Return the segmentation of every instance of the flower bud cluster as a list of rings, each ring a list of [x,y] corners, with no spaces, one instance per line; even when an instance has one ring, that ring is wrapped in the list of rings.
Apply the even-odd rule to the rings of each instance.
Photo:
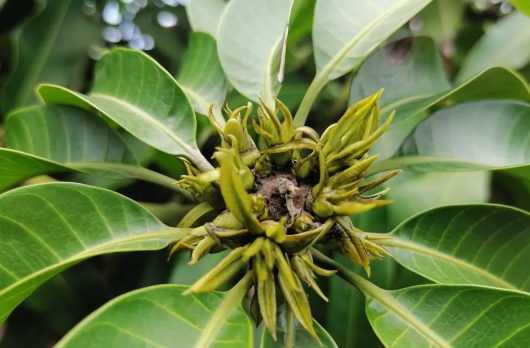
[[[349,217],[392,202],[380,199],[388,190],[366,194],[398,173],[392,172],[371,181],[366,181],[367,170],[377,157],[368,155],[368,151],[391,123],[393,114],[381,125],[378,102],[381,92],[360,101],[348,109],[343,117],[325,131],[321,138],[313,129],[303,126],[295,129],[292,114],[281,101],[276,99],[277,110],[261,101],[253,127],[260,139],[258,147],[248,132],[248,124],[252,109],[252,104],[234,110],[224,109],[229,117],[225,127],[220,127],[210,115],[212,123],[222,138],[222,143],[214,155],[220,166],[213,171],[202,173],[185,160],[187,173],[178,183],[198,200],[210,203],[220,213],[214,220],[196,228],[173,247],[172,253],[185,249],[191,249],[191,264],[195,264],[207,254],[229,249],[230,253],[216,266],[189,288],[188,293],[211,291],[228,281],[245,266],[253,274],[254,288],[250,311],[256,323],[262,321],[276,338],[277,290],[279,289],[289,309],[308,332],[318,341],[303,283],[327,301],[316,281],[316,276],[332,276],[336,271],[321,269],[313,261],[310,249],[318,243],[334,248],[370,272],[370,262],[389,254],[374,239],[355,227]]]

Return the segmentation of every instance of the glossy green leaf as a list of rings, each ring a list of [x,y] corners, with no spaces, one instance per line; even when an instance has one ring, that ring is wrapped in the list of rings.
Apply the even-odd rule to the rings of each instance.
[[[353,103],[375,93],[383,87],[384,91],[381,97],[380,104],[383,122],[394,109],[397,113],[390,128],[394,128],[404,121],[416,123],[421,120],[420,113],[437,103],[446,102],[454,103],[486,99],[512,99],[530,101],[530,90],[522,78],[511,71],[504,68],[496,67],[484,71],[458,86],[452,89],[444,73],[442,60],[432,39],[420,37],[402,39],[385,45],[372,56],[362,65],[352,83],[349,104]]]
[[[530,234],[528,230],[530,223],[530,215],[520,210],[504,206],[490,205],[461,205],[442,207],[424,212],[409,219],[396,228],[391,234],[392,239],[382,241],[398,262],[407,268],[427,278],[440,283],[484,285],[530,291],[530,274],[526,266],[530,260]]]
[[[36,175],[61,171],[76,171],[82,173],[95,175],[111,179],[137,178],[164,185],[173,189],[177,188],[174,184],[175,180],[139,166],[136,159],[128,145],[118,133],[106,125],[104,121],[84,110],[66,106],[36,106],[16,111],[8,116],[6,122],[6,137],[8,149],[0,148],[0,189],[4,189],[23,180]]]
[[[229,2],[220,23],[218,35],[218,47],[220,60],[229,81],[238,91],[249,99],[257,102],[259,94],[270,105],[274,105],[273,96],[277,95],[279,89],[278,76],[281,50],[293,0],[234,0]]]
[[[403,143],[394,157],[374,164],[371,168],[371,173],[397,168],[422,172],[465,171],[498,169],[524,166],[530,163],[528,135],[527,129],[530,125],[530,104],[514,101],[503,101],[493,100],[459,104],[439,111],[419,125],[414,131]]]
[[[195,31],[209,33],[213,38],[217,38],[218,29],[221,18],[228,3],[224,0],[193,0],[188,3],[186,7],[186,11],[192,28]]]
[[[367,56],[385,40],[431,1],[427,0],[382,0],[376,3],[366,0],[358,1],[336,0],[332,1],[318,0],[315,10],[315,17],[313,29],[313,41],[315,48],[315,57],[318,77],[328,81],[339,77],[350,71],[360,64],[363,60]]]
[[[287,334],[287,326],[289,322],[286,313],[285,306],[283,306],[278,310],[277,326],[276,330],[277,336],[277,341],[274,340],[267,328],[263,328],[259,348],[283,348],[287,347],[294,348],[338,348],[337,345],[323,327],[315,320],[313,321],[315,331],[323,345],[319,345],[318,343],[301,325],[296,319],[292,321],[294,336],[290,338]],[[288,338],[290,344],[288,344]]]
[[[526,0],[510,0],[511,4],[520,11],[528,16],[530,16],[530,2],[529,2]]]
[[[530,40],[530,17],[516,11],[503,18],[478,41],[468,54],[456,78],[456,82],[461,82],[466,80],[481,71],[492,66],[503,66],[514,69],[519,69],[526,65],[530,60],[530,46],[528,43]]]
[[[4,113],[15,108],[27,105],[37,101],[33,90],[37,84],[45,82],[66,85],[73,89],[79,89],[84,81],[85,71],[89,62],[87,51],[89,46],[101,40],[101,27],[82,13],[83,2],[68,0],[48,0],[43,11],[37,16],[22,27],[16,38],[16,68],[3,89],[0,98],[0,104]]]
[[[490,199],[491,172],[483,171],[479,172],[447,173],[425,173],[403,172],[382,186],[390,188],[390,192],[385,196],[390,199],[397,203],[387,205],[388,220],[389,228],[386,232],[395,227],[407,219],[421,212],[434,208],[447,205],[486,203]],[[406,204],[400,204],[400,202],[406,202]]]
[[[135,202],[116,193],[79,184],[63,183],[51,183],[20,188],[0,195],[0,323],[4,321],[13,309],[27,297],[42,283],[72,265],[93,256],[110,253],[138,250],[157,250],[166,247],[169,243],[180,239],[188,233],[188,229],[177,229],[166,226]]]
[[[151,162],[154,158],[156,154],[156,150],[141,141],[123,129],[118,129],[117,132],[129,148],[140,166],[144,167],[148,167]],[[68,181],[80,183],[107,189],[114,190],[127,186],[133,183],[136,180],[132,178],[124,179],[110,179],[99,176],[92,175],[81,173],[74,173],[68,177]],[[172,189],[180,190],[178,186],[168,180],[167,183],[170,184]],[[174,157],[170,155],[167,156],[171,156],[172,160],[175,161]],[[173,178],[177,178],[180,176],[170,176]]]
[[[54,348],[99,348],[107,345],[111,342],[117,347],[138,348],[152,347],[161,348],[208,348],[252,348],[253,339],[251,322],[241,306],[234,306],[231,314],[224,317],[220,323],[214,336],[209,340],[207,345],[197,345],[203,336],[210,334],[206,328],[226,295],[218,292],[186,295],[181,294],[189,287],[174,285],[161,285],[134,291],[118,297],[99,309],[84,320],[60,341]]]
[[[519,291],[510,291],[496,288],[461,285],[432,285],[416,286],[394,291],[387,291],[378,287],[318,252],[313,251],[313,256],[324,265],[338,269],[340,276],[358,288],[366,297],[366,312],[374,330],[386,347],[401,348],[413,347],[424,348],[512,348],[527,347],[530,328],[530,313],[527,309],[530,305],[530,294]]]
[[[208,34],[200,32],[195,32],[191,34],[189,46],[184,58],[181,69],[177,75],[177,79],[185,93],[187,94],[196,112],[204,115],[208,115],[208,111],[211,104],[216,104],[218,110],[222,108],[228,89],[228,83],[220,64],[215,39]]]
[[[464,15],[465,1],[461,0],[433,0],[419,15],[422,21],[423,25],[420,31],[420,35],[424,35],[432,38],[437,42],[441,44],[447,44],[451,45],[459,29]]]
[[[116,48],[104,54],[97,64],[94,85],[90,93],[86,96],[58,86],[48,85],[40,85],[38,92],[46,104],[61,104],[72,105],[98,111],[115,122],[142,141],[160,150],[170,154],[186,156],[202,169],[211,169],[211,166],[200,153],[195,142],[196,126],[196,119],[191,105],[187,97],[175,80],[155,61],[146,54],[141,52],[122,48]]]
[[[456,286],[424,285],[389,292],[381,290],[376,296],[369,297],[366,304],[366,312],[374,329],[386,347],[401,348],[415,347],[420,348],[514,348],[527,346],[530,332],[530,313],[527,309],[530,305],[530,295],[520,292],[478,287]]]
[[[315,9],[313,31],[313,42],[317,73],[295,117],[295,122],[297,126],[304,124],[313,102],[326,83],[347,73],[358,67],[367,56],[371,53],[385,40],[433,0],[382,0],[375,3],[370,0],[351,1],[347,0],[318,0]]]

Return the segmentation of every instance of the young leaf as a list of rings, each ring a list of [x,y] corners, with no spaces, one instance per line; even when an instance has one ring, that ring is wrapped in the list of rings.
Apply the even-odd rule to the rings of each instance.
[[[89,60],[87,50],[90,45],[101,40],[101,27],[84,15],[82,9],[84,2],[68,0],[47,0],[45,4],[44,10],[22,27],[16,38],[16,68],[3,89],[0,98],[0,103],[3,112],[6,113],[11,110],[36,102],[34,91],[36,85],[43,82],[60,84],[78,88],[82,83]],[[75,40],[71,37],[75,31]]]
[[[530,275],[526,266],[530,261],[530,234],[527,233],[530,222],[530,215],[525,212],[505,206],[489,205],[463,205],[441,207],[421,213],[402,223],[390,235],[392,239],[381,241],[381,245],[388,249],[397,261],[408,269],[434,281],[447,284],[464,284],[483,285],[530,291]]]
[[[191,27],[196,32],[204,32],[210,34],[214,39],[217,38],[219,23],[226,7],[228,3],[224,0],[192,0],[186,6],[186,10]]]
[[[26,298],[42,283],[72,265],[93,256],[110,253],[138,250],[156,250],[164,248],[171,242],[178,240],[187,234],[190,229],[176,229],[164,225],[138,204],[116,193],[79,184],[63,183],[52,183],[15,189],[0,196],[0,304],[0,323],[4,322],[12,310]]]
[[[299,126],[304,124],[313,101],[326,83],[351,71],[361,64],[363,60],[385,40],[431,1],[432,0],[382,0],[375,3],[369,0],[352,1],[348,0],[319,0],[316,5],[314,17],[313,34],[313,42],[317,73],[295,118],[295,124]]]
[[[315,340],[301,325],[294,317],[288,318],[286,311],[286,307],[283,306],[279,309],[277,323],[277,339],[275,342],[267,328],[264,328],[261,334],[260,348],[282,348],[286,347],[295,348],[339,348],[333,340],[329,334],[315,319],[313,322],[314,328],[322,344],[321,346]],[[292,336],[288,334],[288,327],[290,324],[292,328],[291,330]],[[287,341],[292,344],[288,346]]]
[[[530,60],[530,45],[528,45],[530,38],[530,18],[521,13],[515,11],[503,18],[478,41],[468,54],[456,78],[456,82],[462,82],[479,72],[489,67],[499,65],[515,69],[519,69],[525,66]]]
[[[530,144],[527,140],[528,132],[526,131],[530,125],[530,104],[514,101],[493,100],[459,104],[453,107],[439,111],[419,125],[409,137],[405,140],[396,154],[391,158],[374,164],[370,169],[370,173],[399,168],[421,172],[466,171],[499,169],[524,166],[529,163],[528,150]]]
[[[222,108],[228,89],[228,82],[225,76],[219,61],[215,39],[208,34],[200,32],[195,32],[191,34],[189,46],[184,58],[181,69],[177,76],[177,80],[186,94],[187,94],[196,112],[204,115],[208,115],[208,111],[211,104],[215,104],[218,110]],[[224,119],[221,117],[218,121],[219,124],[224,125]]]
[[[6,137],[8,149],[0,149],[0,157],[2,161],[0,179],[0,190],[36,175],[60,171],[76,171],[82,173],[95,175],[111,179],[135,178],[142,179],[176,189],[175,180],[139,166],[136,159],[128,145],[117,132],[111,129],[103,120],[84,110],[67,106],[36,106],[16,111],[6,118]]]
[[[116,48],[104,54],[97,65],[94,85],[90,93],[86,96],[58,86],[48,85],[41,85],[38,90],[40,95],[46,104],[63,104],[76,106],[92,110],[97,110],[146,143],[162,151],[170,154],[186,156],[202,170],[208,170],[213,168],[200,153],[197,147],[195,138],[196,128],[196,119],[191,105],[187,97],[175,80],[154,60],[144,53],[122,48]]]
[[[242,94],[252,101],[259,102],[258,95],[262,97],[268,105],[274,105],[273,96],[277,95],[279,88],[277,76],[281,50],[293,0],[234,0],[229,2],[220,23],[218,35],[218,45],[220,61],[227,76],[232,85]]]
[[[251,348],[253,343],[252,326],[250,320],[243,309],[239,304],[234,305],[230,315],[226,315],[217,323],[216,332],[207,345],[198,345],[202,337],[209,334],[207,328],[217,309],[229,293],[210,292],[202,294],[182,295],[188,287],[176,285],[160,285],[142,289],[118,297],[105,305],[92,314],[79,324],[58,343],[54,348],[98,348],[106,346],[111,342],[117,347],[140,348],[148,347],[217,348],[237,348],[246,347]]]

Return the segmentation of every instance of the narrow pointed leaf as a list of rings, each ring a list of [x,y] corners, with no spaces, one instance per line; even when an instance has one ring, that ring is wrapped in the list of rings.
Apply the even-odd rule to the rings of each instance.
[[[110,179],[138,178],[160,184],[175,189],[174,180],[139,166],[135,157],[128,144],[119,133],[111,129],[104,121],[84,110],[66,106],[36,106],[16,111],[8,116],[6,122],[6,137],[8,149],[0,149],[0,157],[2,161],[0,176],[0,189],[6,188],[23,180],[36,175],[60,171],[75,171],[81,173],[95,175]]]
[[[171,242],[178,240],[187,234],[188,229],[177,229],[166,226],[135,202],[116,193],[79,184],[59,183],[52,183],[21,188],[0,195],[0,323],[4,321],[13,309],[26,298],[41,284],[68,267],[92,256],[109,253],[139,250],[156,250],[164,248]]]
[[[155,61],[146,54],[141,52],[122,48],[116,48],[104,54],[98,63],[96,69],[94,86],[88,95],[83,95],[59,86],[47,85],[41,85],[38,91],[45,104],[63,104],[76,106],[92,110],[97,110],[146,143],[166,153],[186,156],[202,169],[210,169],[211,167],[197,149],[195,138],[196,130],[196,119],[191,105],[187,97],[175,80]]]
[[[530,332],[530,312],[524,309],[530,307],[530,295],[526,293],[479,287],[427,285],[388,292],[380,289],[375,296],[369,296],[366,305],[366,312],[375,331],[386,347],[401,348],[417,347],[422,348],[508,348],[525,347],[528,343],[528,336]]]
[[[277,75],[279,70],[280,56],[285,31],[288,21],[293,0],[235,0],[229,2],[219,25],[218,39],[219,58],[230,83],[243,95],[249,99],[258,102],[258,94],[262,97],[268,105],[274,105],[273,96],[277,95],[279,88]]]
[[[530,38],[530,17],[516,11],[499,20],[475,45],[468,54],[456,78],[456,82],[462,82],[479,72],[489,67],[499,65],[514,69],[519,69],[525,66],[530,60],[530,45],[528,45]],[[512,38],[507,41],[507,37]]]
[[[528,135],[527,130],[530,126],[530,104],[514,101],[493,101],[485,101],[464,103],[439,111],[419,125],[409,137],[404,141],[399,150],[392,158],[376,163],[370,168],[369,172],[373,173],[385,170],[401,168],[421,172],[466,171],[500,169],[527,166],[530,162]]]
[[[291,348],[339,348],[327,331],[315,320],[313,322],[314,329],[323,345],[319,345],[317,341],[307,332],[299,322],[295,318],[294,327],[294,339]],[[263,330],[261,336],[260,348],[285,348],[286,344],[287,320],[285,306],[283,306],[279,309],[277,323],[277,341],[274,341],[269,331],[265,327]]]
[[[215,39],[207,33],[199,32],[193,32],[191,36],[189,45],[183,61],[182,66],[177,77],[177,81],[188,96],[196,112],[207,116],[210,104],[215,104],[218,110],[222,108],[228,89],[228,82],[225,76],[219,61]]]
[[[106,346],[111,342],[117,347],[140,348],[150,347],[165,348],[172,348],[177,346],[181,348],[202,348],[206,345],[196,345],[205,337],[213,334],[208,341],[207,347],[214,348],[251,348],[253,343],[252,327],[249,319],[240,305],[235,306],[230,314],[223,317],[221,322],[217,325],[215,334],[207,328],[217,308],[222,304],[223,298],[228,295],[217,292],[211,292],[203,294],[183,295],[187,287],[179,285],[159,285],[128,293],[113,300],[96,311],[79,324],[57,344],[54,348],[98,348]]]
[[[189,2],[186,6],[186,12],[192,28],[195,32],[204,32],[210,34],[213,38],[217,38],[219,23],[226,7],[228,3],[223,0],[195,0]]]
[[[386,248],[401,265],[431,280],[446,284],[465,284],[482,285],[521,290],[530,292],[530,272],[526,266],[530,261],[530,235],[527,230],[530,225],[530,214],[510,207],[493,205],[462,205],[437,208],[417,215],[399,225],[390,235],[392,239],[379,241],[379,244]]]
[[[252,214],[251,207],[251,200],[243,185],[242,181],[238,177],[238,175],[233,163],[233,154],[228,151],[227,156],[223,161],[221,165],[221,176],[220,181],[221,191],[226,204],[231,213],[239,220],[246,223],[244,224],[251,230],[256,233],[264,231],[257,218]]]

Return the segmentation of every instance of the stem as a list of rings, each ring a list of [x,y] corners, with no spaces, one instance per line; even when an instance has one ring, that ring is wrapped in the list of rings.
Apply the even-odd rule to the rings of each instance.
[[[207,172],[211,171],[215,169],[202,154],[197,148],[196,153],[192,154],[188,154],[189,156],[189,160],[196,165],[197,168],[203,172]]]
[[[308,89],[298,109],[294,119],[294,123],[295,127],[299,127],[304,125],[312,106],[321,90],[322,90],[326,83],[324,78],[317,74]]]
[[[143,207],[160,220],[167,225],[171,226],[175,224],[186,214],[195,206],[192,205],[182,205],[175,202],[171,202],[163,204],[154,203],[146,202],[139,202]]]
[[[124,170],[133,176],[133,177],[160,185],[170,189],[177,192],[182,195],[187,199],[192,201],[194,200],[191,194],[187,191],[182,188],[178,185],[176,185],[176,180],[174,179],[159,173],[142,167],[130,166],[123,166]]]
[[[379,299],[385,291],[372,283],[341,265],[332,259],[326,256],[322,253],[315,249],[312,249],[311,251],[313,258],[323,265],[330,267],[337,270],[339,276],[354,286],[364,294],[365,296]]]
[[[239,306],[248,291],[253,284],[252,273],[248,272],[245,275],[230,291],[226,292],[224,297],[220,305],[216,310],[206,326],[199,340],[195,345],[195,348],[200,348],[209,347],[214,340],[217,333],[222,327],[224,322],[229,318],[231,313]]]

